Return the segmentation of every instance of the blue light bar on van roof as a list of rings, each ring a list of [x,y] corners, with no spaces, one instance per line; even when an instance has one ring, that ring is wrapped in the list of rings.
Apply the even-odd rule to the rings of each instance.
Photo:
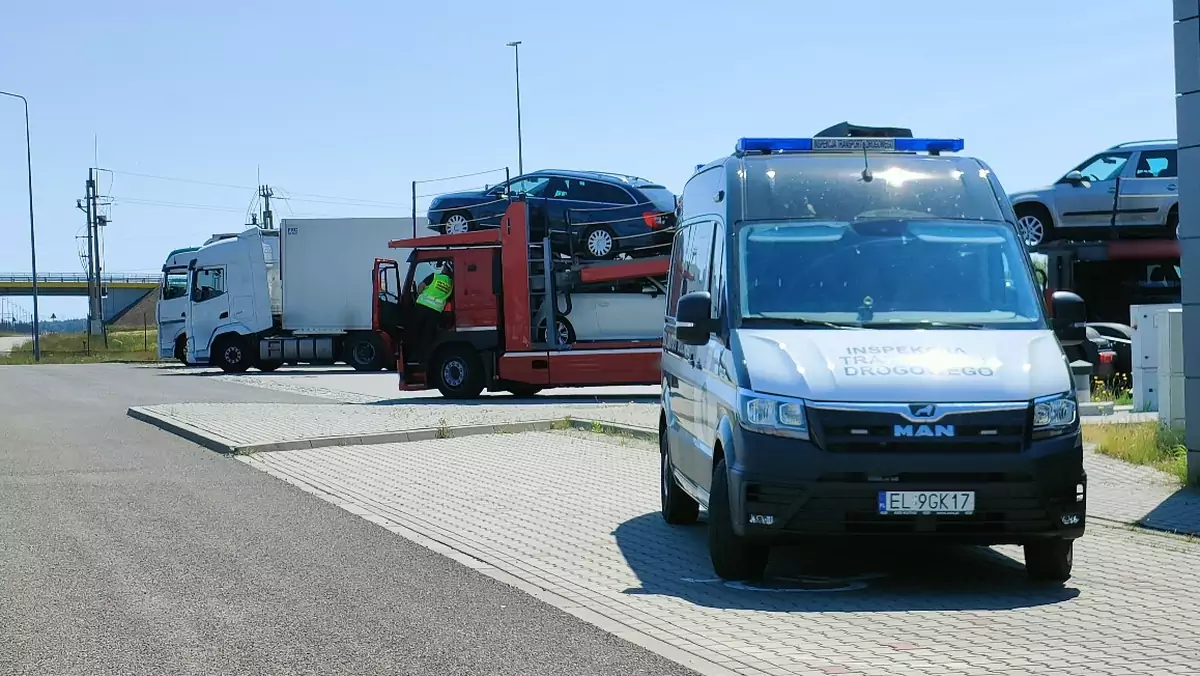
[[[737,153],[848,151],[945,152],[957,152],[964,149],[964,139],[845,137],[817,137],[813,138],[740,138],[736,146]]]

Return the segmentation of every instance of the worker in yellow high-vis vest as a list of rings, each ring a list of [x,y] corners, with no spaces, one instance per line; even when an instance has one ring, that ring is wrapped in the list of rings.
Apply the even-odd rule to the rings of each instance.
[[[415,348],[413,356],[423,362],[429,349],[436,338],[442,315],[449,305],[453,292],[453,266],[448,260],[436,271],[420,283],[417,288],[418,296],[415,302],[413,328]]]

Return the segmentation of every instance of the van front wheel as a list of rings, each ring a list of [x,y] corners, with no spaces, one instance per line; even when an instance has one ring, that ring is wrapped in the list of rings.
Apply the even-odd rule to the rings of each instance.
[[[1073,540],[1055,539],[1033,541],[1024,545],[1024,553],[1027,572],[1028,576],[1035,581],[1056,582],[1064,582],[1070,578],[1073,565]]]
[[[733,528],[732,513],[725,460],[721,459],[714,470],[710,492],[708,544],[711,562],[717,575],[723,579],[732,581],[761,579],[765,573],[770,551],[768,546],[754,543],[736,533]]]

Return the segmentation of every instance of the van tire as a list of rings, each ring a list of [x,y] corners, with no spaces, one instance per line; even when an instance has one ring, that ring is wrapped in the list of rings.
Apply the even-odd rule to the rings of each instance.
[[[674,469],[667,444],[667,431],[664,425],[660,430],[659,438],[660,452],[660,485],[661,513],[665,522],[671,525],[690,525],[696,523],[699,513],[699,504],[680,487],[673,474]]]
[[[431,383],[435,385],[443,397],[450,399],[476,399],[485,388],[485,380],[483,363],[477,351],[469,345],[461,344],[452,344],[439,349],[430,361],[431,367],[427,376]]]
[[[762,579],[767,566],[770,550],[768,546],[752,542],[733,531],[731,502],[725,460],[721,459],[714,469],[709,500],[708,543],[710,558],[716,574],[723,579],[733,581]]]
[[[345,360],[354,370],[362,372],[375,372],[383,369],[386,361],[382,342],[374,332],[359,332],[348,337],[345,349]]]
[[[1073,540],[1055,538],[1030,542],[1025,544],[1023,548],[1027,573],[1032,580],[1046,582],[1064,582],[1070,579],[1073,565]]]
[[[234,334],[228,334],[218,338],[213,347],[211,361],[225,373],[243,373],[251,367],[253,360],[248,347],[247,341],[241,336]]]

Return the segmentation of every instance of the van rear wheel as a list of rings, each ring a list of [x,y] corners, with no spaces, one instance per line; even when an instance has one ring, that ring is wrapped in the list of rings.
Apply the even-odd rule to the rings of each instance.
[[[695,499],[683,491],[674,476],[674,469],[667,444],[667,434],[665,426],[660,431],[659,439],[660,449],[660,483],[661,513],[665,522],[672,525],[689,525],[697,522],[699,511],[699,506]]]

